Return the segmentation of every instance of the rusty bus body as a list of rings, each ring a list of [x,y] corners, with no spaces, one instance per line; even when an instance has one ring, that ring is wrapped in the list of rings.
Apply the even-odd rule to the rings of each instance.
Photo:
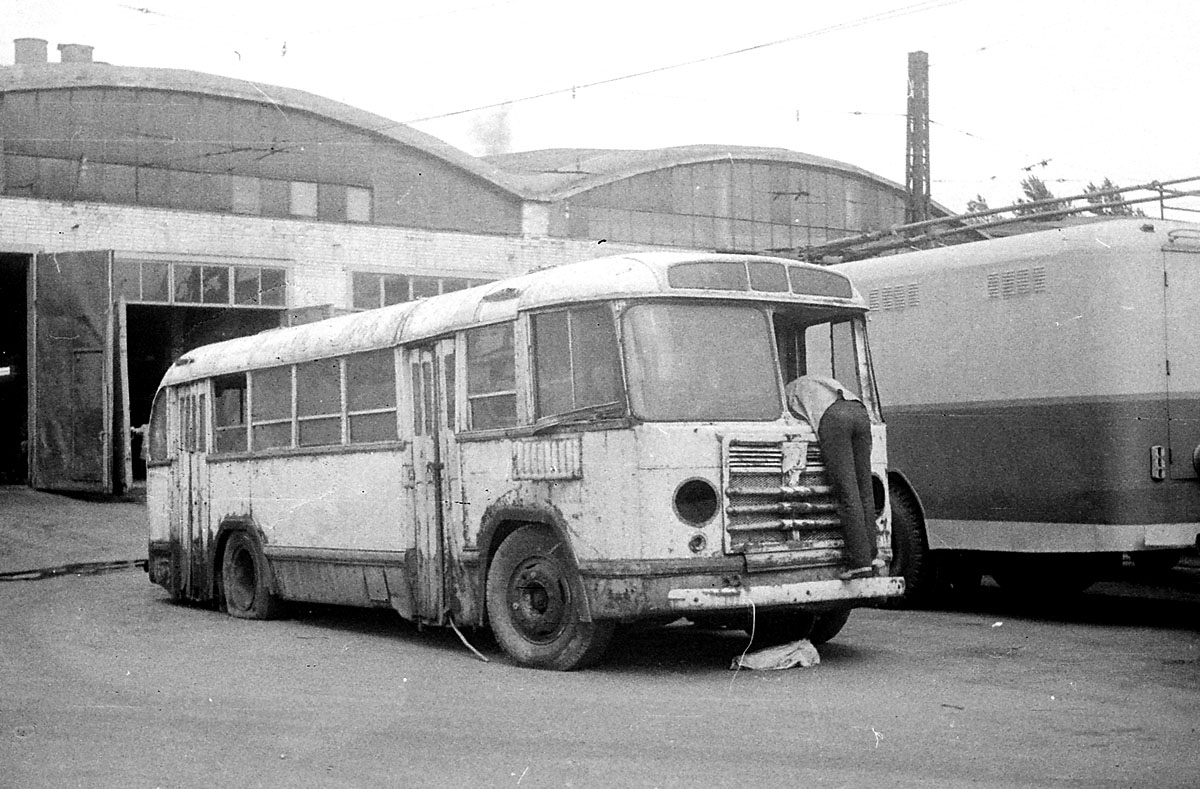
[[[914,595],[931,587],[935,565],[954,583],[976,584],[984,573],[1013,588],[1084,587],[1127,553],[1145,567],[1170,566],[1200,535],[1200,342],[1200,225],[1133,217],[838,265],[868,295],[874,357],[894,449],[889,460],[912,483],[924,509],[903,572]]]
[[[568,670],[598,660],[616,622],[743,617],[753,611],[759,632],[787,629],[818,641],[834,636],[851,609],[901,594],[902,580],[885,575],[841,582],[845,562],[841,530],[813,430],[784,408],[784,380],[805,371],[833,374],[860,393],[873,416],[878,545],[890,559],[889,510],[883,478],[887,454],[865,339],[865,303],[845,276],[811,265],[759,257],[662,253],[601,259],[550,269],[462,291],[197,348],[175,362],[156,396],[148,443],[149,575],[180,599],[214,602],[247,619],[273,616],[281,600],[389,607],[415,623],[490,626],[505,651],[519,664]]]

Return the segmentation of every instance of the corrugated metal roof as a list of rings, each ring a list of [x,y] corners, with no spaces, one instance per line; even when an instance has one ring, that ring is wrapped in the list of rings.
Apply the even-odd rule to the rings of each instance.
[[[471,156],[439,139],[387,118],[313,94],[289,88],[256,83],[188,70],[115,66],[103,63],[45,64],[0,67],[0,92],[85,88],[122,88],[156,90],[216,96],[308,112],[417,149],[470,173],[520,197],[527,197],[509,175],[482,159]]]
[[[487,156],[485,160],[507,171],[526,191],[539,194],[545,200],[558,200],[595,187],[639,174],[681,165],[721,161],[745,162],[749,161],[789,163],[834,172],[872,182],[889,191],[903,195],[904,186],[848,163],[780,148],[720,145],[691,145],[648,150],[588,149],[549,149]]]

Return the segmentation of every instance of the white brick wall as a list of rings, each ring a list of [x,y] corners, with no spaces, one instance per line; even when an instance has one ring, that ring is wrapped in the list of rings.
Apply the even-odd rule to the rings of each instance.
[[[646,245],[598,243],[584,239],[549,238],[541,235],[518,237],[477,235],[404,228],[244,216],[85,202],[70,203],[24,198],[0,197],[0,252],[32,253],[89,250],[114,250],[118,256],[187,262],[200,260],[286,266],[289,270],[289,306],[297,307],[329,303],[339,307],[350,307],[349,271],[370,270],[485,279],[495,279],[583,259],[652,248]]]

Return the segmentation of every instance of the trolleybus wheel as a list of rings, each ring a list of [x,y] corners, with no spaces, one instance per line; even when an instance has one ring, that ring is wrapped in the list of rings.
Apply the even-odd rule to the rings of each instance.
[[[486,607],[492,630],[498,643],[511,658],[523,666],[559,670],[570,670],[594,664],[602,657],[613,635],[615,622],[580,621],[582,587],[572,560],[561,540],[548,529],[537,526],[523,526],[509,535],[499,547],[488,570],[486,586]]]
[[[847,608],[836,610],[827,611],[818,615],[809,633],[808,638],[813,645],[821,645],[831,640],[838,635],[847,622],[852,609]]]
[[[905,581],[905,590],[902,603],[925,602],[933,596],[934,576],[933,562],[926,541],[919,506],[905,486],[889,485],[889,495],[892,513],[892,543],[894,572],[902,575]]]
[[[225,547],[222,564],[222,583],[227,614],[242,619],[271,619],[278,615],[280,606],[278,598],[273,595],[270,590],[266,561],[256,539],[244,531],[236,531],[230,535]]]

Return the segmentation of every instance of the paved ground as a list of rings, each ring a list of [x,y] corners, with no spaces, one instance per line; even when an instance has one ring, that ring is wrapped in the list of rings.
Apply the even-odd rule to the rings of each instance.
[[[147,552],[147,540],[144,504],[134,495],[127,500],[84,498],[36,491],[24,486],[0,486],[0,573],[13,573],[59,567],[72,564],[144,560]]]

